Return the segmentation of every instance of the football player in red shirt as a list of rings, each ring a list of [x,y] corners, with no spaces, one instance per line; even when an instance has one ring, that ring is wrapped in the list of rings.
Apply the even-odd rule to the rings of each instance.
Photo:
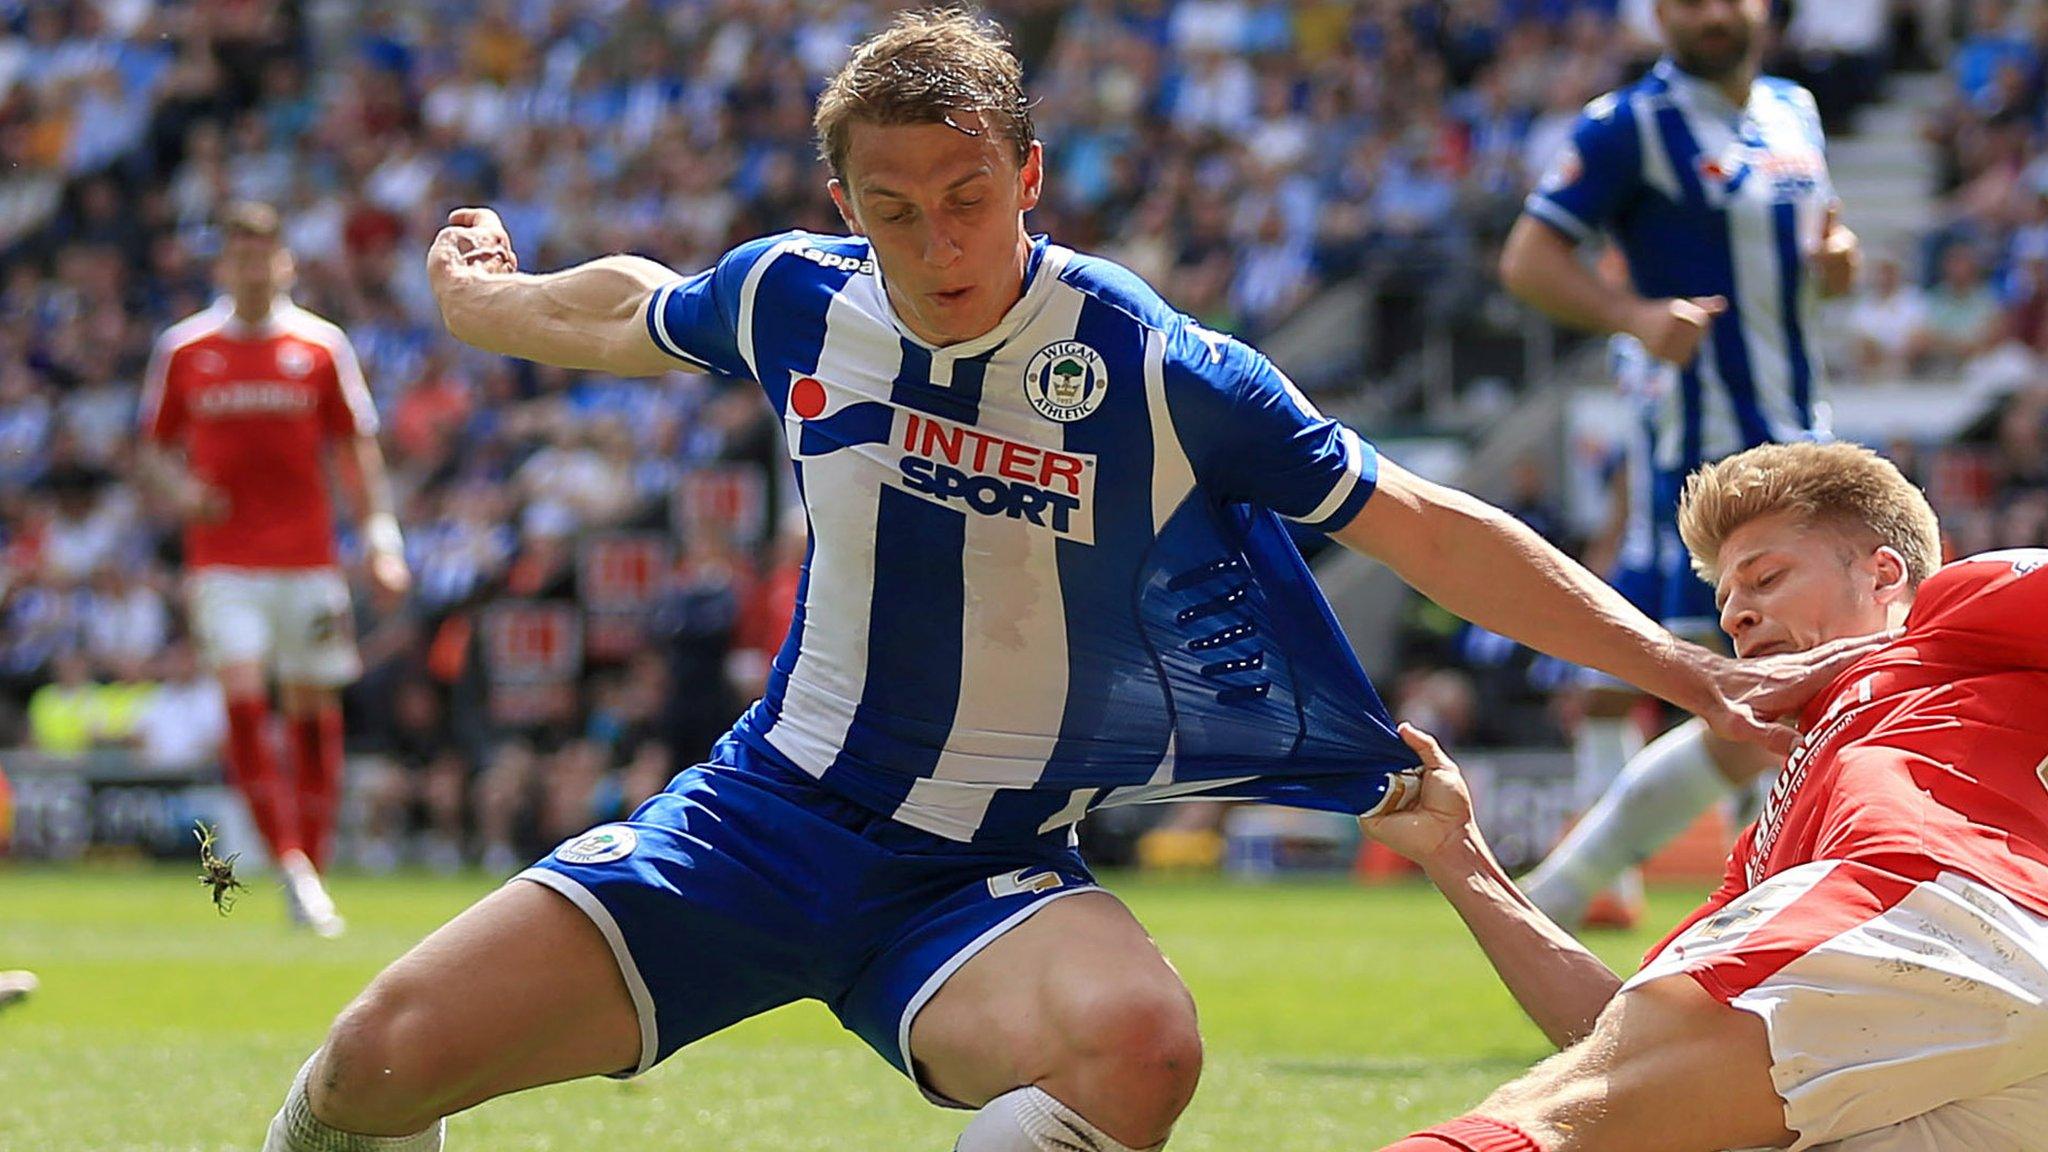
[[[292,257],[280,240],[278,215],[267,205],[239,203],[225,212],[216,274],[224,295],[209,308],[170,327],[159,338],[149,363],[142,414],[144,478],[183,521],[189,614],[194,632],[224,688],[230,717],[226,769],[284,874],[294,917],[323,935],[336,935],[343,925],[319,877],[331,851],[343,763],[339,688],[359,675],[347,583],[338,568],[326,468],[338,448],[356,470],[370,573],[382,590],[399,595],[410,585],[400,532],[390,507],[374,409],[352,348],[342,330],[291,302]],[[281,775],[267,741],[270,675],[278,681],[294,774]]]
[[[1939,528],[1923,496],[1887,461],[1855,445],[1801,443],[1760,446],[1704,468],[1687,482],[1679,525],[1699,573],[1715,585],[1723,625],[1743,658],[1807,649],[1837,638],[1903,628],[1892,643],[1850,666],[1801,713],[1801,736],[1759,820],[1740,837],[1722,887],[1650,954],[1643,969],[1625,982],[1534,908],[1510,882],[1485,845],[1457,770],[1427,735],[1407,727],[1402,734],[1430,763],[1417,806],[1364,823],[1368,833],[1420,863],[1465,920],[1521,1005],[1564,1052],[1489,1097],[1471,1114],[1393,1145],[1400,1152],[1697,1152],[1766,1146],[1856,1152],[2037,1150],[2048,1127],[2048,699],[2048,549],[1993,552],[1939,567]]]

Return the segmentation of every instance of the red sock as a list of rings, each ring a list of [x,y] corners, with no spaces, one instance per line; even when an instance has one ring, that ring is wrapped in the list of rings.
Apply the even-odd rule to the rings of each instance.
[[[290,788],[280,775],[266,738],[269,712],[267,701],[260,696],[230,700],[227,706],[229,735],[225,765],[229,783],[244,797],[259,831],[275,859],[288,852],[302,850],[297,810]]]
[[[289,726],[296,778],[298,816],[301,845],[317,869],[324,871],[328,866],[337,821],[343,761],[342,717],[338,706],[329,703],[309,715],[293,717]]]
[[[1479,1116],[1465,1116],[1413,1135],[1385,1148],[1380,1152],[1543,1152],[1533,1138],[1514,1126]]]

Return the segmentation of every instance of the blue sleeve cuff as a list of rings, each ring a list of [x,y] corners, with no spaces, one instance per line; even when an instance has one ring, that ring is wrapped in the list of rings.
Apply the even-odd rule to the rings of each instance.
[[[690,282],[693,277],[677,280],[656,290],[650,297],[646,312],[646,322],[649,334],[657,347],[686,364],[705,372],[719,371],[714,365],[687,352],[669,332],[665,315],[668,302],[678,289]]]
[[[1556,201],[1540,193],[1533,193],[1525,200],[1524,209],[1526,213],[1557,229],[1577,243],[1585,243],[1595,239],[1596,233],[1594,229]]]
[[[1376,449],[1350,429],[1339,425],[1338,434],[1344,444],[1347,457],[1345,469],[1322,503],[1306,516],[1290,518],[1312,529],[1326,533],[1341,530],[1362,510],[1376,487],[1378,460]]]

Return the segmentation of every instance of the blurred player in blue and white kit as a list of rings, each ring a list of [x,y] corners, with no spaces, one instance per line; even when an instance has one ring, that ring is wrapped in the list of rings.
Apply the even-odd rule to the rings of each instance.
[[[745,244],[689,278],[641,257],[611,256],[546,276],[518,274],[510,236],[488,209],[458,209],[428,255],[430,277],[452,333],[489,351],[628,376],[703,369],[757,380],[780,418],[813,537],[792,628],[763,695],[712,756],[623,821],[575,838],[396,960],[338,1020],[271,1124],[268,1152],[411,1152],[440,1148],[443,1117],[495,1096],[576,1076],[638,1074],[680,1047],[778,1004],[815,998],[936,1101],[976,1110],[956,1146],[964,1152],[1157,1148],[1192,1095],[1203,1057],[1189,993],[1123,904],[1096,886],[1073,846],[1072,825],[1098,806],[1190,794],[1251,797],[1349,811],[1379,810],[1415,757],[1397,737],[1281,524],[1284,515],[1378,556],[1451,609],[1565,659],[1592,664],[1715,717],[1731,735],[1784,739],[1767,720],[1800,703],[1849,652],[1745,666],[1676,640],[1502,512],[1406,473],[1310,405],[1260,353],[1190,322],[1124,269],[1027,234],[1045,174],[1015,59],[992,28],[957,13],[909,13],[858,49],[820,97],[816,127],[848,237],[789,233]]]
[[[1621,370],[1661,384],[1649,449],[1651,503],[1631,512],[1650,534],[1648,562],[1615,575],[1636,604],[1682,635],[1710,637],[1717,624],[1710,588],[1693,575],[1673,520],[1683,479],[1702,464],[1762,443],[1826,437],[1825,373],[1815,348],[1818,296],[1842,294],[1854,284],[1856,237],[1840,223],[1814,98],[1795,83],[1759,74],[1768,0],[1655,0],[1667,52],[1646,78],[1591,102],[1508,238],[1500,268],[1512,292],[1566,324],[1619,335]],[[1684,724],[1637,753],[1627,693],[1596,690],[1576,741],[1581,791],[1615,784],[1525,885],[1532,899],[1560,922],[1577,924],[1592,897],[1691,823],[1708,805],[1775,766],[1774,758],[1714,738],[1702,724]],[[1605,233],[1625,258],[1629,284],[1606,284],[1577,258],[1577,246]]]

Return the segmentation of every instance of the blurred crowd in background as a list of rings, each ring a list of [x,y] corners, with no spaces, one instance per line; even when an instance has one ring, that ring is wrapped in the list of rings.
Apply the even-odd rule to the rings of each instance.
[[[139,377],[156,334],[209,302],[214,213],[233,198],[278,204],[299,269],[298,302],[344,326],[359,353],[380,414],[417,587],[402,604],[362,594],[357,624],[369,672],[349,695],[350,751],[379,768],[364,779],[363,864],[507,862],[631,805],[699,757],[757,689],[786,628],[805,541],[784,480],[778,428],[750,384],[689,375],[633,382],[512,363],[459,347],[441,330],[420,257],[452,205],[491,203],[532,270],[629,250],[694,270],[740,239],[795,226],[837,232],[808,128],[815,91],[888,5],[778,0],[0,2],[0,502],[0,742],[61,754],[116,746],[168,765],[208,759],[221,738],[216,697],[183,634],[174,524],[132,480]],[[1495,247],[1586,100],[1634,76],[1656,55],[1647,2],[1576,0],[1005,0],[993,4],[1026,62],[1052,183],[1032,229],[1124,262],[1208,325],[1259,338],[1328,284],[1363,275],[1410,288],[1421,307],[1458,312],[1491,295]],[[1954,374],[1985,358],[2048,353],[2048,161],[2042,151],[2048,20],[2028,6],[1828,0],[1784,13],[1776,67],[1813,85],[1838,132],[1898,67],[1948,67],[1955,98],[1926,129],[1940,145],[1944,213],[1919,251],[1872,260],[1844,372]],[[1569,727],[1569,672],[1417,607],[1393,701],[1457,739],[1526,743]],[[2048,541],[2048,399],[2022,388],[1968,446],[1894,445],[1942,505],[1962,548]],[[1597,562],[1602,541],[1569,539],[1541,471],[1530,468],[1509,503]]]

